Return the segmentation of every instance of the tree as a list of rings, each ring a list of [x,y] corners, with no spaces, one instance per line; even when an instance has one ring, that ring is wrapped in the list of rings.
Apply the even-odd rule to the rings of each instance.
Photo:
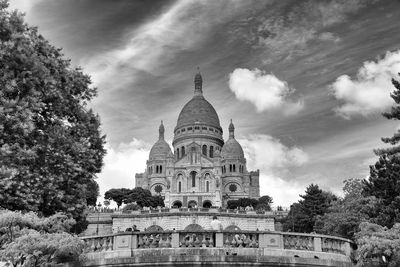
[[[393,226],[394,223],[400,221],[400,154],[399,156],[400,148],[400,132],[399,130],[391,137],[381,139],[385,143],[391,145],[391,147],[380,149],[374,151],[379,158],[377,162],[374,165],[370,166],[370,178],[364,181],[364,194],[367,196],[375,196],[379,201],[379,208],[380,212],[376,219],[379,224],[389,227]],[[383,113],[383,116],[389,119],[400,120],[400,82],[392,78],[392,83],[395,88],[391,95],[395,103],[390,112]]]
[[[361,179],[349,179],[344,181],[344,185],[343,189],[344,193],[344,197],[332,202],[331,206],[325,214],[321,216],[317,216],[313,231],[323,234],[339,236],[350,239],[354,239],[354,235],[359,231],[359,226],[361,222],[370,221],[372,216],[373,218],[377,212],[375,207],[377,202],[376,197],[365,197],[362,195],[363,189],[363,184]]]
[[[84,219],[88,199],[93,189],[93,180],[100,171],[103,163],[105,137],[101,135],[99,117],[86,105],[96,94],[96,89],[90,87],[91,79],[78,68],[72,68],[69,60],[64,58],[60,50],[53,46],[38,33],[37,29],[27,25],[20,13],[7,11],[8,4],[7,0],[0,0],[0,137],[0,205],[4,208],[14,210],[37,211],[46,216],[62,211],[70,213],[78,222]]]
[[[255,208],[258,210],[270,211],[271,209],[271,205],[273,202],[273,201],[272,197],[271,197],[267,195],[263,196],[258,199],[258,203]]]
[[[257,203],[259,203],[257,199],[249,198],[241,198],[237,200],[229,200],[227,203],[227,208],[230,209],[234,209],[239,207],[243,207],[244,208],[250,206],[254,208],[259,204]]]
[[[326,213],[333,200],[336,200],[336,196],[329,192],[326,192],[320,189],[317,185],[312,184],[307,187],[305,194],[299,196],[304,199],[291,206],[286,222],[284,224],[284,229],[287,230],[292,229],[292,231],[300,232],[304,232],[308,233],[313,231],[313,229],[317,216]]]
[[[98,183],[94,180],[92,180],[88,183],[88,187],[93,189],[89,190],[91,191],[88,191],[87,200],[86,198],[87,205],[94,206],[96,206],[97,200],[98,195],[99,197],[99,187]]]
[[[83,248],[83,243],[79,238],[68,233],[76,222],[66,214],[57,213],[49,217],[41,217],[33,212],[24,213],[16,211],[11,211],[5,210],[0,213],[0,260],[5,260],[10,261],[15,266],[42,266],[49,263],[70,262],[78,261]]]
[[[164,202],[161,196],[152,196],[150,191],[146,189],[144,189],[140,187],[137,187],[131,190],[131,191],[123,201],[126,204],[134,202],[136,202],[138,206],[145,207],[155,207],[159,206],[164,207]]]
[[[130,189],[125,188],[121,188],[119,189],[111,189],[105,192],[105,194],[104,198],[106,199],[115,201],[118,207],[119,208],[128,196],[128,195],[132,193],[132,190]]]
[[[386,266],[393,267],[400,266],[400,224],[396,223],[391,229],[375,224],[367,222],[360,223],[360,232],[356,234],[356,238],[358,247],[357,254],[357,266]]]

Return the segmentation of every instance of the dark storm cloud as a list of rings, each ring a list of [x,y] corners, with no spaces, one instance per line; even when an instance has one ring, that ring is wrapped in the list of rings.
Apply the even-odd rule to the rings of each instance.
[[[30,12],[35,13],[35,16],[27,16],[32,18],[33,24],[39,26],[39,30],[58,45],[62,46],[66,53],[74,59],[78,63],[80,58],[84,56],[92,56],[98,53],[105,52],[116,46],[122,45],[126,41],[127,35],[131,30],[146,21],[153,19],[174,2],[173,0],[154,0],[150,1],[140,0],[120,0],[116,1],[104,0],[87,0],[83,1],[75,0],[70,1],[68,0],[55,1],[51,0],[40,0],[37,4],[33,6]]]

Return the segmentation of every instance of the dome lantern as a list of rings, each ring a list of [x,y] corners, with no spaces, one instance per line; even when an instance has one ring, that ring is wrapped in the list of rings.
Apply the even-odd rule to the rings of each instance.
[[[234,138],[234,129],[235,129],[231,118],[231,120],[228,130],[229,128],[229,138]]]
[[[200,71],[195,75],[194,80],[195,89],[194,94],[197,95],[201,95],[203,94],[202,89],[202,77],[200,73]],[[199,68],[198,69],[199,71]]]
[[[161,122],[161,123],[159,127],[159,140],[164,140],[164,136],[165,130],[162,119]]]

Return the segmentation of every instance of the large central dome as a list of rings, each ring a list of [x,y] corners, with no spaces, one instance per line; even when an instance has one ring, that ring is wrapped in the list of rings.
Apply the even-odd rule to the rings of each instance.
[[[195,95],[183,108],[180,113],[178,119],[176,128],[179,128],[183,126],[198,124],[204,124],[215,127],[220,128],[220,124],[218,116],[214,108],[204,97],[199,95]]]
[[[195,90],[193,98],[184,106],[179,115],[177,123],[176,129],[186,126],[190,125],[201,124],[215,127],[221,129],[219,119],[217,114],[213,106],[204,98],[202,90],[202,77],[199,72],[194,78]]]

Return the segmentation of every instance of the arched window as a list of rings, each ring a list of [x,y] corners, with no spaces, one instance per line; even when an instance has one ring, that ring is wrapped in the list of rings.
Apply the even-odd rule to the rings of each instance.
[[[183,145],[181,148],[181,157],[184,157],[185,155],[185,148]]]
[[[159,171],[159,168],[157,164],[156,166],[156,173],[160,172]]]
[[[192,183],[192,187],[195,187],[196,185],[196,172],[192,171],[191,173]]]
[[[230,164],[229,167],[229,171],[232,172],[232,164]]]
[[[159,173],[162,173],[162,165],[160,165],[159,168]]]
[[[206,181],[206,192],[209,192],[209,181]]]
[[[212,146],[210,146],[210,153],[209,151],[210,158],[213,158],[214,147]]]
[[[233,164],[233,172],[236,172],[236,167],[235,166],[237,165]]]
[[[178,192],[180,193],[182,189],[180,180],[178,183]]]
[[[202,154],[206,156],[207,156],[207,147],[208,146],[204,145],[202,147]]]
[[[179,148],[177,148],[177,159],[181,158],[180,157],[179,152]]]

